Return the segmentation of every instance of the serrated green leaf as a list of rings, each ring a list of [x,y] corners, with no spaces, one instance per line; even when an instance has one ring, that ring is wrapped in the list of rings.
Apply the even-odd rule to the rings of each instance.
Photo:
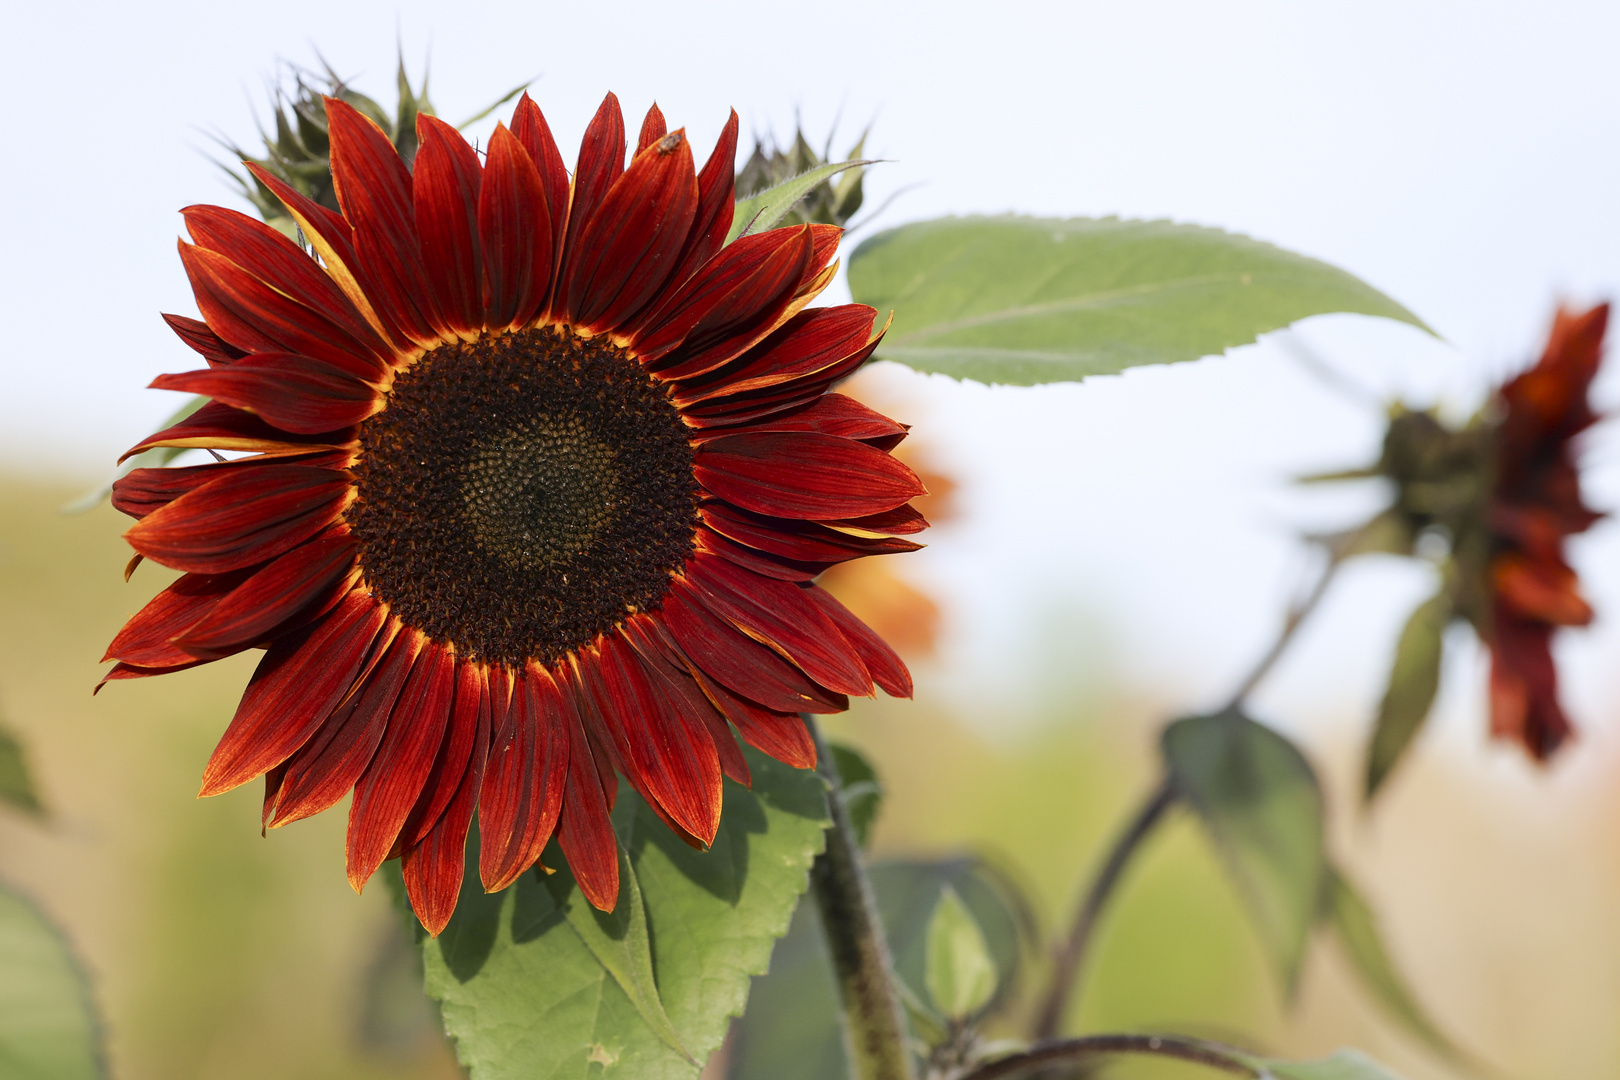
[[[1306,1062],[1289,1062],[1274,1060],[1264,1060],[1259,1064],[1263,1071],[1260,1080],[1402,1080],[1399,1076],[1360,1052],[1346,1049],[1338,1051],[1329,1058]]]
[[[668,1019],[692,1058],[703,1062],[723,1040],[731,1017],[742,1013],[751,976],[765,971],[775,940],[785,932],[827,827],[824,785],[815,773],[791,768],[747,749],[754,785],[750,791],[727,780],[722,824],[710,851],[698,853],[679,840],[631,793],[621,791],[621,810],[614,815],[643,903],[656,989]],[[427,991],[441,1001],[446,1026],[474,1080],[529,1080],[590,1075],[656,1080],[693,1080],[699,1067],[660,1037],[622,987],[587,946],[550,885],[531,872],[500,894],[487,896],[477,883],[476,844],[469,844],[468,871],[456,915],[439,939],[423,943]],[[562,862],[552,849],[546,865]]]
[[[10,730],[0,726],[0,801],[16,809],[41,817],[45,811],[34,784],[22,744]]]
[[[1284,737],[1233,710],[1216,715],[1187,718],[1168,725],[1162,736],[1163,757],[1175,789],[1191,804],[1207,828],[1226,867],[1250,913],[1253,924],[1276,964],[1285,990],[1292,994],[1318,907],[1325,869],[1323,799],[1312,768],[1296,747]]]
[[[855,301],[895,312],[895,323],[876,355],[922,370],[990,383],[1028,385],[1116,373],[1137,365],[1172,363],[1217,354],[1314,314],[1355,311],[1424,326],[1408,310],[1341,269],[1250,238],[1211,228],[1167,222],[1108,219],[1042,219],[1008,216],[934,219],[881,232],[862,243],[849,258],[849,284]]]
[[[960,1020],[973,1016],[991,1000],[997,988],[997,973],[983,932],[953,888],[946,886],[942,891],[928,926],[926,945],[925,985],[935,1006],[948,1018]]]
[[[0,1076],[57,1080],[98,1080],[106,1075],[100,1026],[91,1003],[88,981],[58,929],[29,901],[15,893],[0,887]]]
[[[61,507],[61,513],[70,515],[82,513],[94,508],[110,497],[114,483],[137,468],[150,467],[160,467],[168,464],[188,449],[176,447],[154,447],[132,457],[116,470],[113,477],[104,485]],[[196,411],[209,401],[207,397],[193,396],[153,430],[160,431],[178,423]]]
[[[1467,1063],[1467,1058],[1433,1022],[1397,968],[1383,940],[1374,912],[1343,874],[1330,866],[1324,888],[1324,916],[1364,984],[1388,1013],[1410,1034],[1443,1059],[1454,1064]]]
[[[871,831],[882,806],[884,791],[874,768],[865,757],[853,748],[841,743],[832,743],[830,747],[838,773],[847,810],[859,844],[863,848],[869,844]]]
[[[1439,686],[1445,630],[1453,615],[1450,592],[1444,588],[1415,609],[1400,635],[1388,684],[1368,746],[1363,797],[1370,802],[1428,719]]]
[[[727,244],[742,236],[764,231],[773,227],[816,187],[844,170],[873,164],[865,159],[838,163],[829,163],[813,168],[754,195],[737,201],[735,205],[733,221],[726,240]]]

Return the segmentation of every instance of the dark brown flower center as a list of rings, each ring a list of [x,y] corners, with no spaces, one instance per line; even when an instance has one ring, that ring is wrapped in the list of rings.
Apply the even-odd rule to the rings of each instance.
[[[436,348],[396,379],[385,411],[361,425],[357,501],[348,513],[366,580],[403,621],[472,658],[516,664],[532,658],[549,663],[616,626],[632,611],[656,608],[692,549],[698,497],[688,430],[666,394],[626,352],[606,342],[537,328]]]

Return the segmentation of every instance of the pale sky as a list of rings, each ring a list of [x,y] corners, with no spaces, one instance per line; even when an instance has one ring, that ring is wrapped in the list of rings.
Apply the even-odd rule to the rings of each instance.
[[[840,145],[872,121],[871,205],[912,184],[878,226],[955,212],[1164,217],[1239,230],[1345,267],[1409,306],[1447,340],[1351,316],[1312,321],[1298,333],[1319,355],[1374,391],[1468,404],[1488,379],[1533,358],[1558,298],[1582,302],[1620,294],[1620,5],[1597,3],[1121,3],[511,4],[215,3],[30,4],[9,12],[0,57],[0,98],[11,108],[0,179],[10,220],[0,234],[0,301],[11,333],[0,359],[0,458],[8,469],[93,477],[174,407],[175,395],[141,389],[154,375],[194,365],[157,313],[195,313],[174,247],[184,204],[235,201],[209,156],[211,130],[250,145],[277,58],[312,64],[314,47],[390,107],[396,36],[414,74],[431,52],[433,97],[442,115],[457,121],[528,77],[568,156],[603,93],[615,90],[634,122],[652,100],[705,151],[733,105],[748,132],[788,134],[797,115],[817,134],[841,116]],[[954,684],[1002,688],[1029,671],[1019,652],[1065,603],[1105,630],[1057,647],[1079,667],[1112,665],[1191,710],[1214,703],[1260,650],[1301,565],[1291,525],[1341,517],[1358,503],[1288,492],[1287,476],[1364,461],[1376,451],[1377,414],[1327,389],[1270,343],[1225,358],[1067,387],[998,391],[896,373],[884,376],[924,438],[965,483],[966,520],[941,532],[910,571],[949,598],[955,621],[945,657]],[[1384,565],[1356,571],[1260,704],[1287,727],[1362,714],[1376,702],[1394,631],[1424,586],[1421,570]],[[1606,524],[1575,547],[1602,621],[1564,643],[1571,711],[1596,741],[1619,738],[1620,528]],[[1589,442],[1591,502],[1620,509],[1620,433],[1609,429]],[[1448,724],[1478,742],[1480,677],[1464,656],[1444,705]],[[1620,402],[1620,377],[1610,371],[1601,399]]]

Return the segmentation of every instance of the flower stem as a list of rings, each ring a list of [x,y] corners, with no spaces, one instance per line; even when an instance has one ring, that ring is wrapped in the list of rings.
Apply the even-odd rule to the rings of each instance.
[[[816,744],[819,773],[828,781],[828,810],[832,823],[826,831],[826,847],[811,869],[811,889],[815,896],[834,969],[844,1016],[846,1040],[855,1080],[914,1080],[914,1071],[900,999],[895,986],[892,963],[874,894],[862,861],[859,845],[844,801],[840,779],[829,748],[812,716],[802,717]]]
[[[955,1080],[997,1080],[1018,1075],[1045,1066],[1083,1063],[1102,1056],[1126,1053],[1138,1053],[1169,1057],[1200,1064],[1256,1080],[1266,1074],[1243,1056],[1224,1047],[1199,1040],[1169,1036],[1111,1034],[1041,1042],[1025,1051],[983,1063],[959,1076]]]
[[[1286,651],[1300,627],[1319,604],[1344,560],[1344,550],[1342,546],[1329,547],[1328,561],[1309,592],[1290,608],[1277,638],[1270,649],[1239,685],[1223,711],[1232,711],[1240,708],[1246,699],[1271,670]]]
[[[1050,1039],[1056,1035],[1078,989],[1077,980],[1100,914],[1132,857],[1178,797],[1173,784],[1167,776],[1116,841],[1105,862],[1086,893],[1077,911],[1067,939],[1054,958],[1052,982],[1037,1018],[1034,1035],[1040,1039]]]

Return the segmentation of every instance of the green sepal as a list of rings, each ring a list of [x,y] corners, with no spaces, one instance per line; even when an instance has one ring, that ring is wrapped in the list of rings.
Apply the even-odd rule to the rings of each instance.
[[[738,200],[735,205],[733,221],[726,239],[727,245],[740,237],[765,231],[772,228],[819,185],[842,171],[874,164],[866,160],[854,160],[837,163],[827,163],[808,170],[754,195]]]

